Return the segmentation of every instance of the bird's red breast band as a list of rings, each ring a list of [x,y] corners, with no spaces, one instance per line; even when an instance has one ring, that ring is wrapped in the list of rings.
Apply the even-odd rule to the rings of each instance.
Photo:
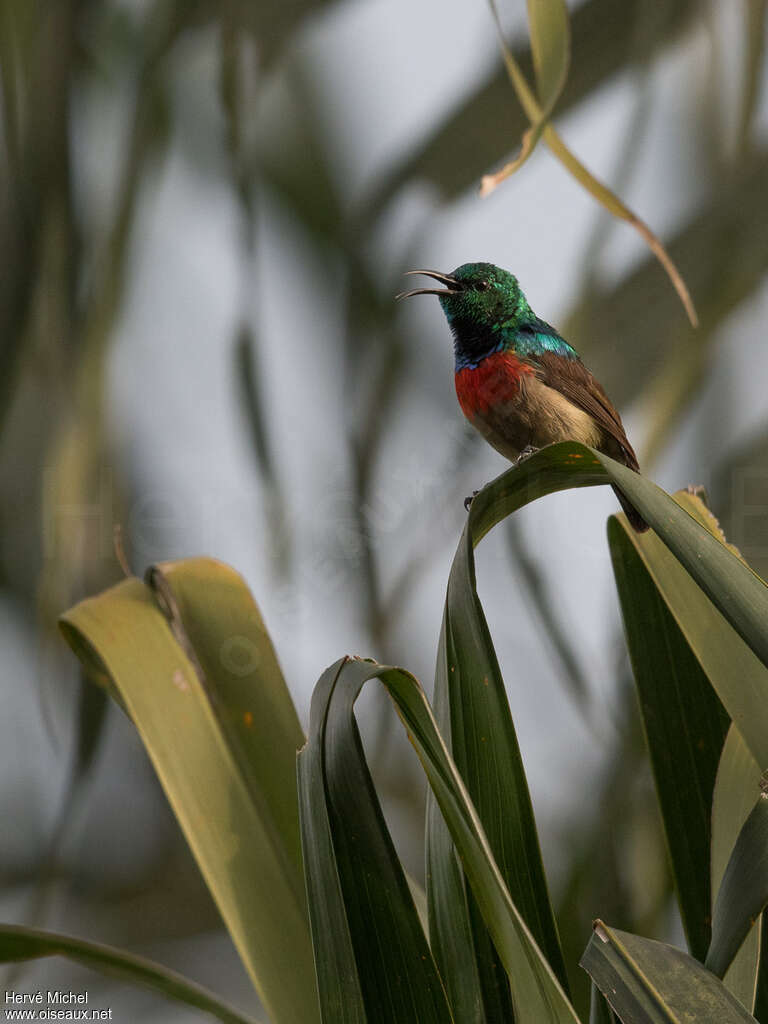
[[[455,373],[455,384],[457,396],[464,415],[469,419],[499,404],[515,399],[519,391],[521,376],[534,373],[533,367],[510,352],[498,352],[487,356],[474,368],[466,367]]]

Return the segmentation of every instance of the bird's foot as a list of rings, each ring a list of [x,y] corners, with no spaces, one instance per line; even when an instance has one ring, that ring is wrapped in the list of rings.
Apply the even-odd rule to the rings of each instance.
[[[539,451],[540,449],[531,445],[527,445],[524,449],[522,449],[518,456],[512,464],[516,466],[520,464],[532,455]]]
[[[465,497],[464,502],[464,507],[466,511],[469,511],[471,505],[475,497],[479,492],[478,490],[474,490],[472,495]]]

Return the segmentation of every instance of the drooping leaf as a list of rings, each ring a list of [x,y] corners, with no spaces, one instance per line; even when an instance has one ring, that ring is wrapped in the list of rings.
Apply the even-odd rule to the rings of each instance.
[[[704,965],[719,977],[723,976],[735,957],[747,935],[754,926],[768,902],[768,785],[762,780],[760,793],[749,816],[740,831],[722,879],[715,904],[712,927],[712,942]]]
[[[318,1020],[318,1006],[305,897],[287,810],[277,807],[283,798],[290,807],[283,766],[293,758],[296,740],[285,740],[285,750],[277,740],[292,734],[288,698],[259,616],[239,577],[217,563],[194,560],[189,564],[164,566],[156,575],[157,592],[131,577],[97,597],[81,602],[62,617],[62,632],[79,657],[101,677],[108,677],[140,734],[168,798],[241,957],[273,1021],[278,1024]],[[263,777],[267,754],[274,757],[275,777]],[[252,745],[251,735],[264,741],[263,751]],[[259,767],[256,774],[247,766],[250,756]],[[275,733],[270,741],[270,714]],[[255,721],[261,711],[267,718]]]
[[[697,326],[698,320],[695,308],[688,289],[679,271],[660,240],[643,220],[636,215],[615,193],[589,171],[564,142],[549,120],[551,111],[543,106],[531,89],[505,41],[495,1],[490,0],[500,39],[508,75],[531,126],[524,139],[523,151],[519,157],[496,174],[484,176],[481,185],[481,194],[487,195],[502,181],[521,166],[533,150],[538,138],[542,135],[553,154],[576,180],[612,215],[630,224],[641,236],[664,268],[684,307],[692,325]]]
[[[146,575],[178,638],[198,664],[211,701],[230,748],[261,812],[271,817],[281,845],[291,864],[291,875],[301,903],[304,893],[295,773],[295,753],[304,745],[305,737],[261,613],[242,577],[227,565],[209,558],[193,558],[156,564]]]
[[[472,545],[506,515],[539,496],[569,486],[589,486],[610,480],[620,486],[681,560],[731,616],[736,617],[758,647],[766,641],[757,608],[768,609],[768,597],[764,584],[704,527],[653,484],[611,460],[569,442],[542,450],[489,485],[475,498],[451,574],[436,681],[436,695],[446,688],[450,694],[450,745],[477,809],[503,875],[532,932],[545,949],[540,917],[546,894],[524,773],[516,758],[516,743],[498,665],[475,590]],[[702,762],[710,797],[724,730],[719,711],[704,716],[704,734],[712,738]],[[648,540],[708,608],[712,607],[657,536],[646,534]],[[708,802],[699,817],[706,826],[698,854],[706,867],[699,900],[709,906],[707,885],[709,853]],[[458,886],[450,896],[453,916],[461,916],[465,897]],[[739,656],[764,673],[755,656],[734,636]],[[528,918],[526,892],[536,891],[536,906]],[[503,794],[493,779],[504,779]],[[545,948],[554,965],[558,955]],[[699,920],[706,916],[706,909],[698,909]]]
[[[507,71],[502,67],[425,135],[415,152],[383,179],[366,205],[365,218],[374,220],[403,185],[412,180],[426,180],[438,189],[443,199],[447,201],[474,185],[488,168],[503,161],[514,140],[522,136],[528,121],[522,108],[510,101]],[[674,42],[698,11],[696,0],[656,0],[649,31],[637,32],[638,19],[647,17],[648,7],[643,0],[587,0],[572,11],[570,22],[574,59],[558,106],[561,112],[571,109],[624,68],[628,53],[639,63],[648,60],[663,46]],[[531,57],[522,43],[511,51],[524,76],[530,81],[534,73]],[[489,124],[504,124],[505,131],[488,131]]]
[[[737,838],[752,808],[755,794],[759,792],[760,770],[737,729],[731,725],[720,760],[712,805],[712,837],[711,882],[712,903],[714,907],[723,877]],[[723,978],[724,984],[750,1012],[754,1013],[758,971],[761,952],[761,926],[752,929],[731,963]]]
[[[360,979],[345,904],[345,898],[336,862],[330,808],[325,794],[324,771],[325,708],[335,686],[342,663],[338,662],[327,669],[316,685],[313,697],[308,741],[297,757],[297,774],[302,844],[311,928],[322,1021],[326,1024],[366,1024],[367,1018]]]
[[[165,997],[210,1014],[226,1024],[253,1024],[253,1020],[237,1011],[214,994],[166,967],[136,955],[104,944],[91,942],[68,936],[11,925],[0,925],[0,963],[20,962],[43,957],[61,956],[118,979],[154,990]]]
[[[553,153],[574,178],[612,215],[626,222],[637,231],[665,271],[680,299],[692,326],[698,326],[698,316],[689,289],[667,249],[650,227],[584,165],[566,145],[550,123],[543,128],[544,139]]]
[[[475,544],[504,517],[543,495],[566,489],[611,483],[617,486],[637,509],[702,590],[765,665],[768,661],[768,588],[763,581],[665,492],[647,479],[599,452],[575,442],[561,442],[542,449],[483,488],[473,501],[465,534],[470,530]],[[746,699],[753,714],[761,714],[760,694],[751,690]]]
[[[381,941],[391,925],[378,929],[383,916],[410,922],[399,942],[411,945],[421,932],[405,884],[399,881],[397,863],[370,781],[353,715],[353,705],[365,681],[378,675],[390,694],[419,757],[461,860],[479,907],[503,964],[512,979],[516,1024],[576,1024],[577,1019],[571,1005],[513,903],[496,866],[481,825],[460,776],[442,740],[425,695],[416,680],[406,672],[369,662],[344,660],[322,677],[313,699],[309,743],[299,758],[299,775],[312,776],[301,783],[301,791],[326,804],[340,886],[344,901],[369,1021],[408,1023],[449,1018],[447,1007],[420,1009],[429,993],[400,991],[401,976],[380,969],[385,957],[388,966],[399,953]],[[312,808],[301,800],[302,828]],[[409,974],[418,977],[418,965],[404,964]],[[423,981],[429,968],[431,957],[421,962]],[[385,973],[385,979],[367,978],[370,970]],[[315,942],[331,941],[329,935],[314,933]],[[308,867],[313,850],[305,843],[304,850]],[[319,744],[323,753],[319,761],[313,752]]]
[[[615,484],[640,511],[662,540],[715,606],[762,662],[764,667],[768,664],[768,630],[766,626],[768,607],[768,586],[723,543],[663,491],[638,474],[598,453],[597,457]],[[764,686],[764,675],[755,675],[745,699],[750,716],[761,711],[760,693]],[[721,699],[742,732],[746,734],[747,724],[741,716],[733,714],[723,692],[719,692]]]
[[[687,336],[692,346],[704,343],[686,326],[675,296],[664,286],[657,262],[649,256],[624,278],[590,297],[586,305],[577,307],[562,329],[583,355],[593,361],[599,352],[600,381],[620,409],[661,376],[660,369],[667,355]],[[668,248],[676,264],[682,268],[691,291],[697,296],[702,322],[707,331],[714,330],[746,298],[762,286],[768,264],[768,256],[759,220],[753,211],[760,208],[768,166],[768,153],[763,147],[742,163],[732,176],[696,210],[669,242]]]
[[[685,1024],[696,1021],[729,1024],[755,1021],[716,976],[687,954],[673,946],[613,929],[597,921],[581,963],[605,996],[618,1018],[625,1024]]]
[[[533,152],[552,114],[566,81],[570,55],[570,32],[568,10],[563,0],[528,0],[528,13],[531,42],[531,50],[536,80],[538,105],[523,73],[510,48],[506,45],[495,1],[490,0],[492,11],[497,25],[506,66],[521,104],[531,124],[523,134],[521,152],[497,173],[484,175],[481,184],[481,195],[487,195],[522,166]]]
[[[768,669],[728,626],[725,619],[741,582],[745,583],[755,602],[751,610],[747,606],[750,599],[742,592],[740,617],[751,614],[753,638],[757,641],[760,630],[759,615],[765,585],[719,540],[710,533],[710,540],[720,547],[722,553],[718,558],[721,574],[719,583],[709,574],[709,587],[722,591],[718,610],[684,570],[654,534],[638,535],[627,529],[626,536],[635,549],[654,585],[729,715],[739,729],[756,759],[768,758],[768,712],[764,697],[768,690]],[[679,493],[678,500],[701,517],[703,507],[690,495]],[[702,559],[697,559],[699,565],[688,563],[689,570],[703,567]],[[710,513],[709,529],[713,529]]]
[[[309,740],[298,760],[303,845],[307,868],[310,914],[324,1021],[334,1022],[336,1009],[349,999],[353,1012],[344,1009],[345,1018],[385,1024],[392,1021],[448,1024],[452,1019],[445,994],[375,793],[352,712],[352,704],[365,680],[377,671],[369,663],[341,660],[326,671],[315,689],[311,707]],[[345,675],[360,681],[348,704],[339,699]]]
[[[570,55],[570,31],[568,9],[563,0],[528,0],[527,5],[532,54],[539,102],[546,109],[552,107],[561,93],[566,80]]]
[[[473,505],[451,569],[439,647],[434,696],[440,727],[478,813],[495,858],[514,903],[566,992],[568,982],[549,896],[528,787],[501,671],[476,589],[473,548],[480,536]],[[474,991],[475,971],[479,972],[479,986],[488,1021],[508,1018],[511,1009],[508,983],[495,956],[471,893],[466,893],[462,877],[453,870],[455,854],[442,832],[439,818],[429,818],[437,835],[428,834],[428,874],[440,878],[442,885],[428,888],[436,941],[452,962],[444,967],[450,976],[460,978],[464,994]],[[471,934],[475,957],[471,960],[457,937]]]
[[[638,536],[623,518],[611,517],[608,526],[608,538],[646,740],[654,776],[686,938],[692,955],[703,961],[710,939],[711,908],[710,891],[710,835],[712,799],[719,760],[729,721],[715,690],[660,594],[635,546],[662,547],[657,537]],[[666,549],[659,553],[673,574],[687,575]],[[737,644],[744,646],[726,623],[722,628]]]

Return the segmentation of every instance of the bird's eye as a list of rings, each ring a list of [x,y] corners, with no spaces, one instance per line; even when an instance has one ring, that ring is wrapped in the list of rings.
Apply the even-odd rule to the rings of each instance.
[[[477,291],[484,291],[486,290],[491,286],[487,280],[482,280],[476,286]]]

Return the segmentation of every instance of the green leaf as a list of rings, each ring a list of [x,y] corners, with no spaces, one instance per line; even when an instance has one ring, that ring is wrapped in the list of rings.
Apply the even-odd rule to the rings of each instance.
[[[501,25],[495,0],[490,0],[493,15],[496,22],[505,62],[516,92],[530,122],[530,126],[523,134],[521,151],[515,159],[508,163],[497,173],[484,175],[481,185],[481,194],[486,195],[505,179],[518,170],[533,152],[550,118],[567,79],[570,56],[570,31],[568,11],[563,0],[528,0],[528,12],[532,55],[537,84],[538,104],[527,83],[526,78],[506,43]]]
[[[476,588],[473,548],[479,537],[474,502],[451,569],[438,654],[434,697],[439,726],[473,801],[508,892],[566,993],[568,981],[548,891],[529,790],[501,672]],[[436,944],[439,965],[458,991],[452,993],[453,1004],[478,1001],[478,985],[488,1021],[507,1018],[511,1010],[508,987],[471,894],[466,894],[461,876],[455,869],[455,853],[443,833],[439,816],[431,816],[428,837],[428,874],[441,882],[428,888],[433,940]]]
[[[768,662],[768,587],[725,545],[657,485],[603,454],[574,442],[562,442],[542,449],[483,488],[472,502],[467,527],[475,544],[500,520],[535,499],[559,490],[611,483],[620,489],[656,532],[663,545],[656,544],[652,534],[636,535],[636,544],[659,590],[723,702],[759,763],[768,763],[768,678],[765,667]],[[721,619],[725,619],[746,643],[722,646]],[[674,561],[665,554],[665,545],[687,572],[673,572]],[[712,605],[720,614],[708,619]],[[689,575],[699,586],[691,587]],[[691,614],[690,602],[696,602]]]
[[[491,995],[486,975],[489,965],[478,959],[469,907],[472,896],[466,891],[464,875],[452,839],[431,789],[427,798],[426,842],[426,881],[430,946],[444,982],[455,1020],[469,1024],[486,1024],[486,1007]],[[437,725],[449,748],[451,733],[447,662],[445,658],[446,638],[444,622],[441,630],[434,696],[434,712]],[[507,999],[512,999],[507,987]]]
[[[749,816],[740,831],[721,882],[714,911],[712,927],[712,941],[705,963],[706,967],[721,978],[725,974],[747,935],[768,903],[768,783],[761,779],[761,792]]]
[[[94,943],[68,936],[11,925],[0,925],[0,963],[25,961],[50,956],[62,956],[113,977],[154,990],[165,997],[209,1013],[226,1024],[253,1024],[253,1020],[233,1009],[211,992],[165,967],[143,958],[107,945]]]
[[[509,896],[468,793],[441,737],[425,696],[417,681],[405,671],[358,660],[339,662],[321,678],[313,698],[309,743],[298,759],[302,791],[310,798],[301,802],[302,829],[312,815],[313,800],[326,804],[338,871],[369,1021],[401,1023],[451,1019],[447,1009],[432,1003],[426,1012],[416,1003],[427,1003],[429,992],[404,986],[406,976],[418,977],[419,967],[431,977],[431,956],[415,965],[408,959],[401,965],[402,974],[387,969],[404,944],[410,948],[418,941],[420,929],[370,782],[354,718],[353,705],[365,681],[378,675],[390,694],[424,768],[502,962],[513,981],[514,1014],[517,1024],[576,1023],[577,1019],[571,1005]],[[393,947],[382,941],[391,933],[392,919],[408,923]],[[305,841],[305,859],[311,872],[312,848]],[[331,941],[330,935],[312,932],[318,944]]]
[[[768,663],[768,586],[726,546],[668,495],[645,478],[599,453],[595,454],[613,482],[639,511],[712,602],[762,662],[764,667]],[[745,699],[750,715],[758,713],[763,717],[768,713],[768,707],[765,703],[764,675],[755,680]],[[733,714],[724,696],[719,693],[727,709],[744,733],[747,724]],[[768,752],[768,733],[764,733],[761,744]]]
[[[449,692],[450,728],[447,737],[513,899],[553,965],[558,963],[557,937],[549,946],[541,915],[548,902],[533,818],[501,676],[475,588],[472,546],[504,517],[536,497],[569,486],[590,486],[609,481],[618,484],[680,558],[717,599],[720,589],[726,596],[725,610],[740,621],[757,645],[765,642],[756,608],[768,611],[765,585],[706,529],[655,485],[598,453],[571,442],[543,449],[484,488],[474,500],[451,574],[436,679],[436,704],[440,709],[443,690]],[[691,743],[708,736],[705,754],[695,753],[701,765],[702,788],[693,794],[703,835],[696,848],[696,862],[705,869],[696,889],[694,917],[699,921],[698,945],[705,948],[708,937],[701,926],[709,905],[708,879],[709,845],[708,812],[718,757],[726,728],[711,699]],[[656,536],[632,535],[652,546],[672,575],[683,580],[707,611],[706,629],[710,631],[715,610]],[[443,949],[452,949],[447,930],[465,915],[462,891],[457,885],[450,894],[441,891],[437,900],[452,902],[451,909],[437,908],[434,915]],[[754,655],[734,636],[735,656],[765,674]],[[441,843],[442,871],[450,878],[449,853]],[[700,687],[706,682],[693,664],[687,665]],[[460,970],[461,947],[455,946],[453,962]],[[720,633],[710,636],[710,646],[719,649]],[[429,872],[438,870],[431,856]],[[460,932],[466,934],[466,923],[462,920]],[[725,674],[725,664],[715,666]],[[498,779],[505,780],[500,793]]]
[[[551,109],[560,92],[554,93],[549,107],[534,95],[504,38],[495,0],[489,0],[501,42],[505,64],[513,87],[530,123],[530,128],[524,136],[523,150],[519,157],[495,174],[484,176],[481,183],[481,194],[486,195],[521,166],[532,152],[538,140],[542,135],[553,154],[570,174],[612,215],[630,224],[641,236],[665,270],[682,303],[693,327],[698,325],[697,314],[688,289],[675,264],[660,240],[645,222],[640,218],[609,188],[592,174],[564,142],[550,122]],[[547,54],[546,69],[543,73],[549,89],[556,83],[558,71],[552,63],[552,54]],[[545,67],[541,51],[536,62],[537,70]],[[555,55],[563,49],[556,42],[551,48]],[[568,68],[566,64],[560,70],[564,75]],[[567,51],[567,11],[565,30]],[[550,18],[550,28],[554,19]]]
[[[675,263],[658,237],[645,222],[639,217],[610,189],[589,171],[585,166],[566,145],[551,124],[546,124],[543,130],[544,139],[552,152],[571,175],[613,216],[626,222],[637,231],[665,271],[683,305],[692,326],[698,326],[698,316],[688,288]]]
[[[453,1019],[403,872],[392,844],[367,767],[351,707],[364,681],[378,670],[367,663],[342,660],[327,670],[315,688],[311,708],[309,741],[297,760],[304,855],[306,860],[311,923],[324,1021],[414,1022],[449,1022]],[[357,684],[348,702],[349,680]]]
[[[764,664],[768,663],[768,589],[763,581],[665,492],[647,479],[599,452],[575,442],[561,442],[542,449],[483,488],[472,502],[467,526],[475,544],[503,518],[539,497],[559,490],[611,483],[619,488],[657,533],[659,537]],[[744,699],[750,713],[768,722],[768,702],[763,700],[762,683],[755,682]],[[733,714],[721,692],[721,698],[734,721],[742,717]],[[768,730],[764,730],[762,743],[768,753]],[[740,723],[743,733],[747,723]],[[762,761],[768,763],[768,755]]]
[[[703,553],[697,557],[695,546],[689,546],[686,555],[690,576],[653,534],[638,535],[627,528],[627,534],[658,592],[723,704],[758,762],[768,764],[768,669],[725,622],[727,617],[734,626],[741,624],[745,640],[746,617],[750,617],[750,634],[756,647],[765,646],[764,626],[758,622],[766,590],[765,584],[740,561],[737,555],[712,534],[714,518],[707,511],[706,544],[717,558],[710,562]],[[692,571],[705,571],[713,601],[708,600],[691,578]],[[701,518],[707,510],[691,496],[680,493],[677,499]],[[680,526],[688,526],[686,513],[678,508]],[[732,615],[738,603],[738,624]],[[752,608],[747,607],[751,599],[755,602]],[[714,592],[719,589],[720,599]]]
[[[686,953],[666,944],[612,929],[598,921],[580,964],[591,976],[605,996],[619,1019],[627,1024],[685,1024],[693,1021],[733,1024],[740,1022],[755,1022],[753,1018],[717,978]]]
[[[711,938],[710,860],[711,807],[716,775],[729,720],[711,684],[672,614],[668,609],[637,549],[652,550],[672,574],[685,576],[692,589],[695,585],[655,535],[637,535],[624,518],[611,517],[608,524],[608,539],[646,740],[654,776],[684,928],[690,951],[698,959],[703,960]],[[721,630],[738,645],[744,646],[725,622]]]
[[[328,668],[316,685],[313,696],[309,740],[297,757],[297,771],[301,832],[309,910],[322,1020],[328,1024],[365,1024],[367,1018],[336,860],[329,807],[324,786],[324,757],[325,711],[343,663],[344,659]]]
[[[529,0],[527,5],[532,54],[536,77],[538,98],[542,106],[551,110],[561,93],[567,77],[570,54],[570,31],[568,10],[563,0]]]
[[[446,202],[473,185],[487,169],[503,161],[510,150],[510,140],[521,137],[528,123],[524,110],[510,102],[508,77],[503,66],[424,135],[418,149],[384,178],[366,205],[365,216],[370,221],[377,218],[399,189],[412,180],[426,180],[436,187]],[[696,0],[656,0],[649,30],[637,33],[639,19],[645,21],[648,11],[646,0],[587,0],[573,10],[570,21],[574,59],[559,105],[560,112],[572,109],[624,68],[628,52],[639,65],[650,60],[664,46],[674,42],[699,10]],[[522,43],[513,49],[513,55],[525,76],[530,79],[534,72],[531,59]],[[488,131],[488,125],[505,124],[505,131]]]
[[[291,801],[284,774],[300,737],[267,635],[242,581],[232,570],[205,559],[155,570],[156,593],[133,577],[98,596],[80,603],[63,616],[60,627],[71,646],[102,679],[106,675],[139,731],[161,783],[241,957],[274,1023],[318,1020],[318,1006],[305,897],[287,810],[280,811],[280,801]],[[263,769],[273,763],[274,777]]]
[[[596,984],[592,981],[591,985],[590,1004],[590,1013],[589,1024],[615,1024],[616,1019],[606,999],[602,994]]]
[[[760,769],[736,728],[731,726],[721,755],[713,798],[712,815],[711,900],[714,906],[724,873],[738,836],[752,808],[755,793],[759,791]],[[746,1008],[754,1013],[758,969],[761,951],[761,926],[751,930],[723,978],[724,983]]]
[[[292,881],[300,902],[305,900],[295,772],[296,753],[306,740],[260,611],[242,577],[229,566],[209,558],[192,558],[158,564],[148,572],[147,579],[183,647],[194,656],[232,753],[263,817],[270,816],[280,842],[291,863]]]

